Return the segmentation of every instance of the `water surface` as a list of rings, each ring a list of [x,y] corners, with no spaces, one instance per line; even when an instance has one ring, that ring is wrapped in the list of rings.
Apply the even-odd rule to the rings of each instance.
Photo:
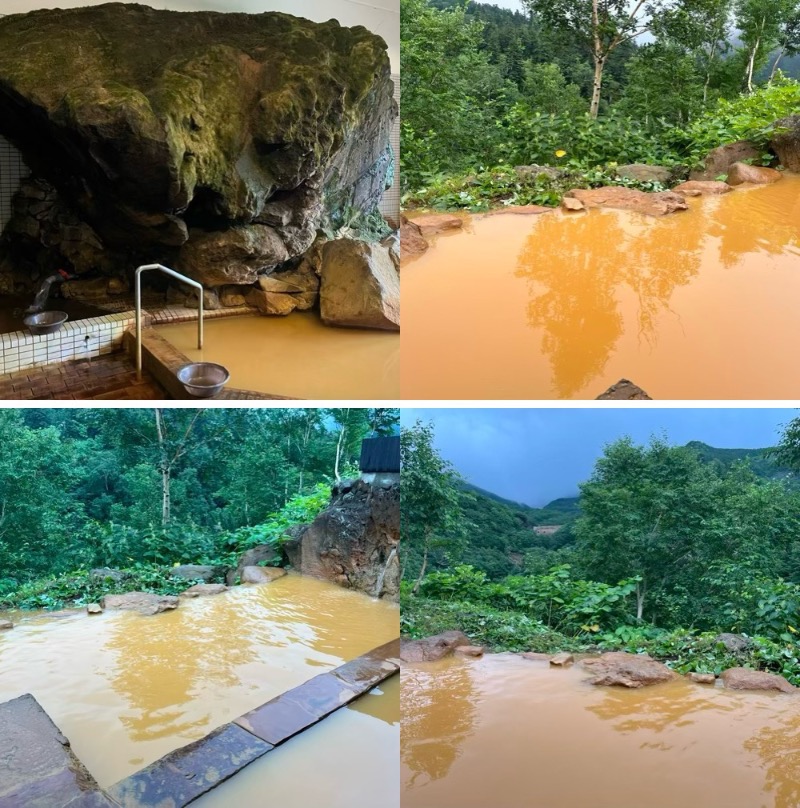
[[[150,617],[128,612],[110,612],[90,617],[80,613],[59,618],[48,615],[24,617],[14,629],[0,634],[0,702],[31,692],[73,744],[75,752],[102,786],[108,786],[168,753],[309,679],[396,637],[400,627],[397,606],[297,574],[287,576],[267,585],[237,587],[224,594],[182,602],[177,610]]]
[[[304,399],[354,399],[383,400],[399,398],[399,361],[400,339],[397,333],[370,330],[326,327],[313,312],[296,312],[286,317],[251,316],[213,319],[205,323],[204,350],[196,349],[197,323],[188,322],[157,327],[159,333],[193,361],[210,361],[222,364],[231,372],[230,386],[238,388]]]
[[[708,808],[795,808],[800,802],[800,698],[780,694],[735,692],[681,680],[637,690],[595,687],[586,683],[587,673],[579,667],[556,669],[512,655],[490,655],[480,660],[448,659],[440,662],[404,666],[402,674],[402,808],[518,808],[535,805],[545,808],[675,808],[679,806],[704,806]]]
[[[575,214],[555,212],[535,216],[499,215],[468,217],[464,233],[440,236],[428,252],[402,268],[404,319],[401,392],[405,399],[593,399],[622,377],[631,379],[656,399],[787,399],[800,397],[794,347],[800,340],[800,177],[788,175],[772,186],[743,187],[723,196],[688,199],[690,210],[658,218],[625,211],[597,210]]]

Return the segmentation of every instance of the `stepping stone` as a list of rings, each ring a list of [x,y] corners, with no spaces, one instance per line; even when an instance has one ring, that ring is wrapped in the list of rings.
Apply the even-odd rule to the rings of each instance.
[[[63,808],[68,805],[77,808],[102,808],[113,805],[102,793],[94,780],[72,751],[67,740],[32,695],[28,694],[0,705],[0,808]]]
[[[364,693],[398,672],[398,666],[392,662],[376,657],[365,655],[341,666],[330,672],[349,686],[360,693]]]
[[[360,693],[346,684],[331,672],[319,675],[235,720],[236,724],[273,745],[282,743],[356,698]]]
[[[233,724],[227,724],[202,739],[175,751],[110,788],[108,793],[124,808],[152,808],[156,806],[168,806],[172,808],[182,808],[213,788],[271,750],[272,746]]]

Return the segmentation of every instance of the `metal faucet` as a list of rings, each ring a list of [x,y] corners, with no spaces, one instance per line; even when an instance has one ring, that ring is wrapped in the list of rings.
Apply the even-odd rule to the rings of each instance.
[[[69,280],[75,277],[61,268],[57,272],[44,279],[37,290],[33,303],[26,309],[26,313],[39,313],[44,309],[53,283]]]

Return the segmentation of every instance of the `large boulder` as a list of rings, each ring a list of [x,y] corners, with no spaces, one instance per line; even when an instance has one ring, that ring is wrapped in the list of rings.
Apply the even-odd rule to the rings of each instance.
[[[584,660],[582,664],[592,672],[591,684],[606,686],[622,686],[630,688],[638,688],[672,680],[679,675],[665,665],[644,654],[632,654],[624,652],[609,652],[598,657]]]
[[[774,125],[776,132],[771,139],[769,145],[778,157],[781,164],[787,169],[794,172],[800,172],[800,115],[792,115],[777,121]]]
[[[354,239],[340,239],[325,244],[322,253],[320,297],[320,311],[322,320],[326,325],[368,328],[387,330],[400,330],[400,286],[399,273],[388,248],[378,243],[370,243]]]
[[[401,214],[400,242],[401,260],[403,263],[424,253],[429,247],[428,243],[422,234],[420,227],[413,221]]]
[[[692,180],[681,183],[673,188],[673,192],[685,197],[687,196],[718,195],[730,192],[734,189],[725,182],[713,180],[702,181],[700,180]]]
[[[319,578],[378,597],[397,601],[399,592],[400,567],[397,552],[400,536],[400,489],[397,483],[372,484],[360,479],[339,486],[333,494],[330,505],[306,528],[297,530],[283,545],[292,566],[301,573]]]
[[[464,217],[453,214],[425,214],[415,218],[414,222],[425,239],[448,232],[462,230],[465,221]]]
[[[126,264],[174,260],[180,247],[180,266],[209,285],[250,283],[260,268],[274,266],[307,250],[320,226],[340,220],[344,212],[375,210],[394,165],[388,137],[397,114],[386,44],[363,27],[346,28],[333,19],[323,24],[276,12],[257,14],[163,11],[136,4],[113,3],[85,8],[44,10],[0,17],[0,133],[21,151],[34,176],[54,186],[61,204],[93,235],[86,240],[93,254],[76,256],[76,266],[87,267],[93,255],[120,256]]]
[[[251,566],[245,566],[241,571],[241,584],[247,583],[256,584],[270,583],[286,575],[286,570],[275,567]]]
[[[113,594],[105,595],[100,601],[100,606],[107,610],[124,610],[135,611],[147,615],[152,615],[177,608],[179,604],[179,597],[139,592],[130,592],[122,594]]]
[[[744,183],[757,184],[770,184],[778,181],[782,179],[781,173],[773,168],[750,165],[742,162],[737,162],[731,166],[728,174],[727,183],[732,186],[740,185]]]
[[[730,653],[740,653],[745,651],[751,647],[752,643],[749,637],[741,634],[729,633],[719,633],[714,638],[714,642],[722,645]]]
[[[229,590],[227,585],[215,583],[201,583],[193,586],[181,593],[180,597],[185,598],[194,598],[206,596],[211,596],[224,593]]]
[[[681,195],[668,191],[660,192],[646,192],[618,186],[606,186],[594,189],[571,189],[565,197],[578,200],[584,208],[594,208],[598,207],[624,209],[654,216],[659,216],[687,209],[686,203]]]
[[[440,634],[418,640],[401,640],[400,661],[411,663],[436,661],[453,654],[458,647],[471,646],[470,640],[461,631],[447,631]]]
[[[761,150],[751,142],[745,140],[723,145],[710,151],[706,157],[703,166],[691,172],[689,179],[701,181],[715,180],[728,175],[730,168],[734,163],[749,160],[756,160],[761,158]]]
[[[746,668],[732,668],[722,672],[721,678],[726,688],[742,690],[773,690],[786,693],[793,693],[798,690],[782,676],[762,671],[758,671]]]
[[[598,400],[652,400],[650,396],[641,388],[629,380],[623,378],[609,388],[595,399]]]
[[[663,185],[667,184],[671,179],[673,175],[673,171],[667,167],[642,164],[628,164],[618,166],[615,170],[616,175],[620,178],[644,183],[648,182],[653,183],[657,182]]]

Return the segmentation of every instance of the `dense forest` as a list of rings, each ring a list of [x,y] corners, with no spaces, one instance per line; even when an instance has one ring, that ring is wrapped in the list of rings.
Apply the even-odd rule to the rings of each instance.
[[[800,684],[799,608],[800,602],[800,490],[794,470],[800,470],[800,419],[790,422],[776,448],[755,451],[717,449],[698,442],[676,447],[658,439],[641,446],[624,437],[606,447],[590,478],[581,484],[578,508],[564,513],[564,528],[550,535],[536,535],[532,526],[544,524],[540,511],[484,495],[466,486],[457,471],[435,451],[432,426],[418,423],[401,431],[403,459],[403,577],[402,610],[403,630],[414,637],[458,627],[476,642],[508,650],[646,650],[682,670],[720,671],[727,665],[744,663],[777,671]],[[751,638],[737,660],[715,638],[719,632],[740,632]]]
[[[795,79],[800,69],[800,3],[796,0],[661,0],[645,3],[610,0],[593,9],[592,0],[522,0],[525,13],[462,0],[401,0],[401,56],[403,83],[402,170],[406,205],[479,209],[490,204],[555,204],[565,188],[614,183],[653,189],[653,183],[635,183],[615,174],[617,165],[636,163],[658,164],[675,169],[676,179],[699,162],[711,148],[746,138],[765,148],[773,123],[800,108],[800,84]],[[520,174],[514,166],[556,167],[560,171]]]
[[[356,472],[361,440],[368,435],[397,434],[399,411],[390,409],[171,409],[3,409],[0,415],[0,606],[51,607],[90,595],[91,568],[129,569],[139,588],[170,588],[163,570],[180,563],[225,564],[250,545],[279,542],[288,525],[310,521],[328,502],[332,482]]]

